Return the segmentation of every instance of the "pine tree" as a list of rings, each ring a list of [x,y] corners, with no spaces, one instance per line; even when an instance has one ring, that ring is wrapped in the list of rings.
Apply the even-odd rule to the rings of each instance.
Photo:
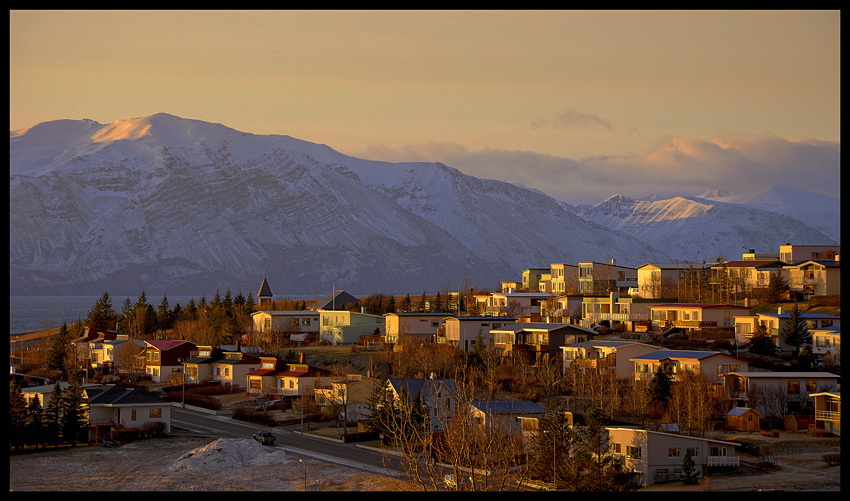
[[[134,317],[133,313],[134,309],[129,297],[127,297],[122,304],[122,308],[120,326],[122,333],[128,334],[128,333],[132,332]]]
[[[426,306],[427,302],[426,293],[423,291],[420,302],[418,307],[418,311],[421,312],[425,312],[426,310]]]
[[[403,301],[402,306],[402,311],[405,312],[409,312],[411,309],[412,302],[411,301],[410,294],[408,293]]]
[[[792,346],[796,349],[794,355],[796,358],[801,346],[812,343],[812,337],[807,328],[805,320],[802,317],[802,313],[796,302],[789,312],[789,318],[786,322],[782,332],[783,337],[788,345]]]
[[[686,485],[693,485],[697,483],[700,476],[692,456],[690,447],[688,448],[683,459],[681,479]]]
[[[66,359],[69,352],[72,348],[71,336],[66,323],[63,323],[58,334],[54,339],[49,351],[48,358],[49,356],[48,364],[49,368],[66,372]]]
[[[757,321],[754,327],[751,339],[747,345],[747,350],[751,353],[766,356],[776,356],[778,348],[774,343],[767,331],[765,324],[761,321]]]
[[[35,446],[37,448],[41,446],[44,442],[44,437],[43,412],[38,398],[31,398],[27,407],[26,428],[26,437],[25,442],[29,445]]]
[[[172,319],[171,315],[169,302],[166,294],[164,294],[157,311],[156,318],[159,330],[163,332],[171,328]]]
[[[69,376],[69,385],[63,393],[62,404],[60,408],[61,414],[60,424],[63,438],[74,446],[80,441],[82,431],[85,430],[85,412],[81,382],[79,378],[75,376]]]
[[[26,401],[19,385],[15,381],[10,381],[10,398],[9,403],[10,417],[9,421],[10,427],[10,446],[14,447],[18,452],[25,443],[25,437],[27,410]]]
[[[44,411],[42,415],[43,419],[45,442],[57,448],[61,436],[60,409],[62,398],[62,392],[59,381],[57,381],[51,394],[50,399],[45,401]]]
[[[438,291],[435,296],[434,302],[432,306],[432,310],[437,312],[442,311],[443,308],[441,296],[439,291]]]
[[[660,367],[657,369],[649,383],[648,391],[650,392],[650,397],[653,402],[666,405],[671,395],[671,392],[673,380],[672,370],[669,365],[664,368]]]
[[[768,302],[773,303],[779,303],[782,299],[783,294],[789,290],[788,280],[778,273],[774,273],[770,275],[767,296]]]
[[[112,300],[107,291],[105,291],[88,314],[86,323],[89,327],[101,330],[106,330],[113,329],[117,315],[113,309]]]

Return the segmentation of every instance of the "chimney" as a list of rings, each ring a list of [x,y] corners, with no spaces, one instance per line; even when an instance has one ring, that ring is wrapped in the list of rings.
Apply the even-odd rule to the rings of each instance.
[[[304,353],[302,351],[299,355],[299,363],[302,364],[306,364],[306,357]]]
[[[778,306],[778,314],[784,314],[784,308],[780,306],[779,308]]]

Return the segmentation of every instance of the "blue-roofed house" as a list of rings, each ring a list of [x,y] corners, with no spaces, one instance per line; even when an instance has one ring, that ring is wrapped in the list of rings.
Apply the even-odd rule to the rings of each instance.
[[[699,371],[708,376],[713,383],[720,384],[722,375],[731,372],[747,371],[749,364],[748,360],[723,353],[714,351],[684,350],[659,350],[632,357],[630,361],[634,363],[635,381],[649,380],[659,368],[663,369],[669,366],[672,370],[674,381],[679,373],[686,370]]]
[[[404,400],[403,405],[412,406],[416,397],[420,394],[425,409],[429,417],[431,432],[443,432],[443,426],[455,411],[460,400],[461,396],[454,380],[433,377],[427,378],[389,378],[389,389],[396,400]]]
[[[524,419],[538,419],[546,412],[543,408],[533,402],[525,400],[487,401],[478,400],[470,402],[470,411],[475,423],[490,428],[500,427],[503,432],[510,435],[522,433]]]

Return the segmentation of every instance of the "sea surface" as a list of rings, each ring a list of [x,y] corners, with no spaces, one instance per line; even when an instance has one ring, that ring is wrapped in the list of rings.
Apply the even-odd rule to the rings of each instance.
[[[59,327],[64,323],[70,324],[87,318],[88,314],[101,296],[10,296],[10,335]],[[193,296],[167,296],[170,310],[179,302],[184,307],[192,297],[198,302],[201,295]],[[111,296],[113,310],[117,313],[121,313],[122,305],[127,296]],[[153,297],[148,295],[147,302],[157,309],[163,297]],[[214,295],[205,294],[207,302],[211,301]],[[129,300],[133,303],[137,302],[138,296],[132,296]]]

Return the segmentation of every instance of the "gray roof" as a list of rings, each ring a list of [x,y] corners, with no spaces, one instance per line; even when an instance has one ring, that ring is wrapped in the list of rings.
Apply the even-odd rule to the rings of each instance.
[[[102,385],[102,388],[89,388],[85,390],[88,396],[88,405],[120,405],[143,404],[166,404],[169,402],[142,391],[115,385]]]
[[[515,400],[509,400],[505,401],[475,401],[469,402],[472,406],[488,414],[512,414],[517,415],[542,414],[546,411],[541,407],[533,402],[526,400],[521,401]]]
[[[270,297],[273,295],[267,282],[266,278],[264,278],[259,292],[258,293],[258,297]]]
[[[347,292],[340,290],[341,291],[336,291],[315,302],[310,308],[318,310],[337,309],[342,308],[347,304],[355,304],[359,305],[361,301]]]

